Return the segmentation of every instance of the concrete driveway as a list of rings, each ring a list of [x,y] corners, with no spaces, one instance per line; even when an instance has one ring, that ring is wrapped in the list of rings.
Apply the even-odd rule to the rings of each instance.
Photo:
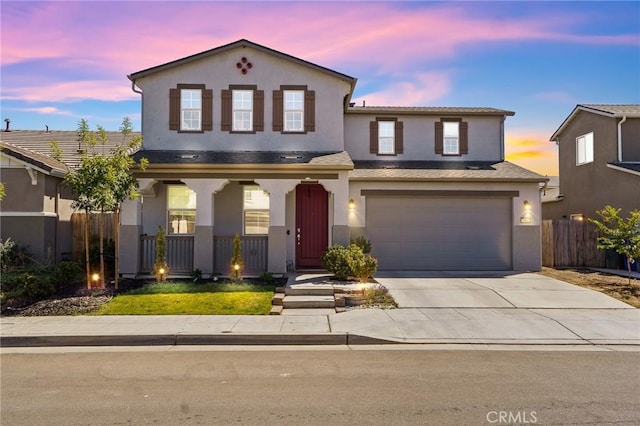
[[[488,272],[434,272],[382,271],[375,274],[376,281],[385,286],[401,308],[513,308],[536,309],[633,309],[633,307],[598,292],[534,273]]]

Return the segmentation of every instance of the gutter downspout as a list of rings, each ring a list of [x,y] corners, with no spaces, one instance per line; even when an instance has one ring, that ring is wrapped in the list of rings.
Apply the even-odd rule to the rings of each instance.
[[[622,130],[621,128],[623,123],[627,120],[627,116],[625,114],[622,119],[618,124],[617,145],[617,160],[618,162],[622,162]]]
[[[506,119],[506,116],[502,116],[500,128],[500,136],[501,140],[500,153],[500,160],[503,161],[505,160],[505,138],[504,123]]]

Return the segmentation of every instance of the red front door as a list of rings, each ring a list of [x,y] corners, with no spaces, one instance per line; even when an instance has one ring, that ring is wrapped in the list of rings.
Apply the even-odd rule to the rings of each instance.
[[[300,268],[316,268],[321,266],[321,258],[325,251],[328,245],[328,194],[322,186],[318,184],[301,184],[296,187],[296,266]]]

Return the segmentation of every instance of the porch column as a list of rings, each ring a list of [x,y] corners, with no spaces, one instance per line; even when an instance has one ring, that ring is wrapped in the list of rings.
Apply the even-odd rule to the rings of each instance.
[[[268,271],[274,273],[286,273],[286,260],[287,256],[286,243],[286,194],[294,189],[301,180],[286,179],[274,180],[266,179],[254,180],[261,188],[269,193],[270,213],[269,219],[268,248]]]
[[[196,193],[196,218],[194,240],[194,263],[193,268],[202,270],[203,277],[213,275],[214,251],[214,199],[213,195],[221,189],[229,182],[225,179],[181,179],[185,184]]]
[[[350,235],[348,223],[349,207],[349,192],[348,171],[340,171],[338,180],[320,180],[319,182],[325,189],[333,194],[333,214],[332,239],[331,244],[339,244],[348,246],[350,242]]]
[[[124,278],[135,278],[139,271],[140,245],[140,237],[142,233],[142,205],[140,199],[134,200],[126,200],[122,203],[120,215],[120,228],[118,250],[119,248],[119,269],[118,273]]]

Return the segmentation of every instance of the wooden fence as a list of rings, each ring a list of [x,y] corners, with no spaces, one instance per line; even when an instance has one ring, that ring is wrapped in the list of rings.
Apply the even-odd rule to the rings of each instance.
[[[598,229],[595,225],[587,221],[581,221],[564,219],[562,220],[545,220],[542,224],[542,265],[549,267],[605,267],[606,261],[605,251],[597,248]]]
[[[194,260],[194,237],[190,235],[170,235],[166,237],[166,246],[167,264],[170,274],[190,274],[193,270]],[[153,273],[156,253],[156,236],[141,236],[140,271],[146,273]]]
[[[71,218],[72,234],[72,241],[73,259],[78,260],[84,259],[85,251],[85,241],[84,237],[85,233],[85,226],[86,214],[83,212],[77,212],[72,214]],[[104,213],[104,238],[107,240],[114,239],[114,217],[113,213]],[[89,213],[89,238],[99,238],[99,214],[95,213]]]
[[[261,273],[267,271],[268,267],[268,237],[264,236],[258,236],[254,237],[241,237],[242,243],[242,257],[244,265],[244,273],[255,274]],[[233,249],[233,241],[234,237],[214,237],[214,270],[216,273],[229,274]]]

